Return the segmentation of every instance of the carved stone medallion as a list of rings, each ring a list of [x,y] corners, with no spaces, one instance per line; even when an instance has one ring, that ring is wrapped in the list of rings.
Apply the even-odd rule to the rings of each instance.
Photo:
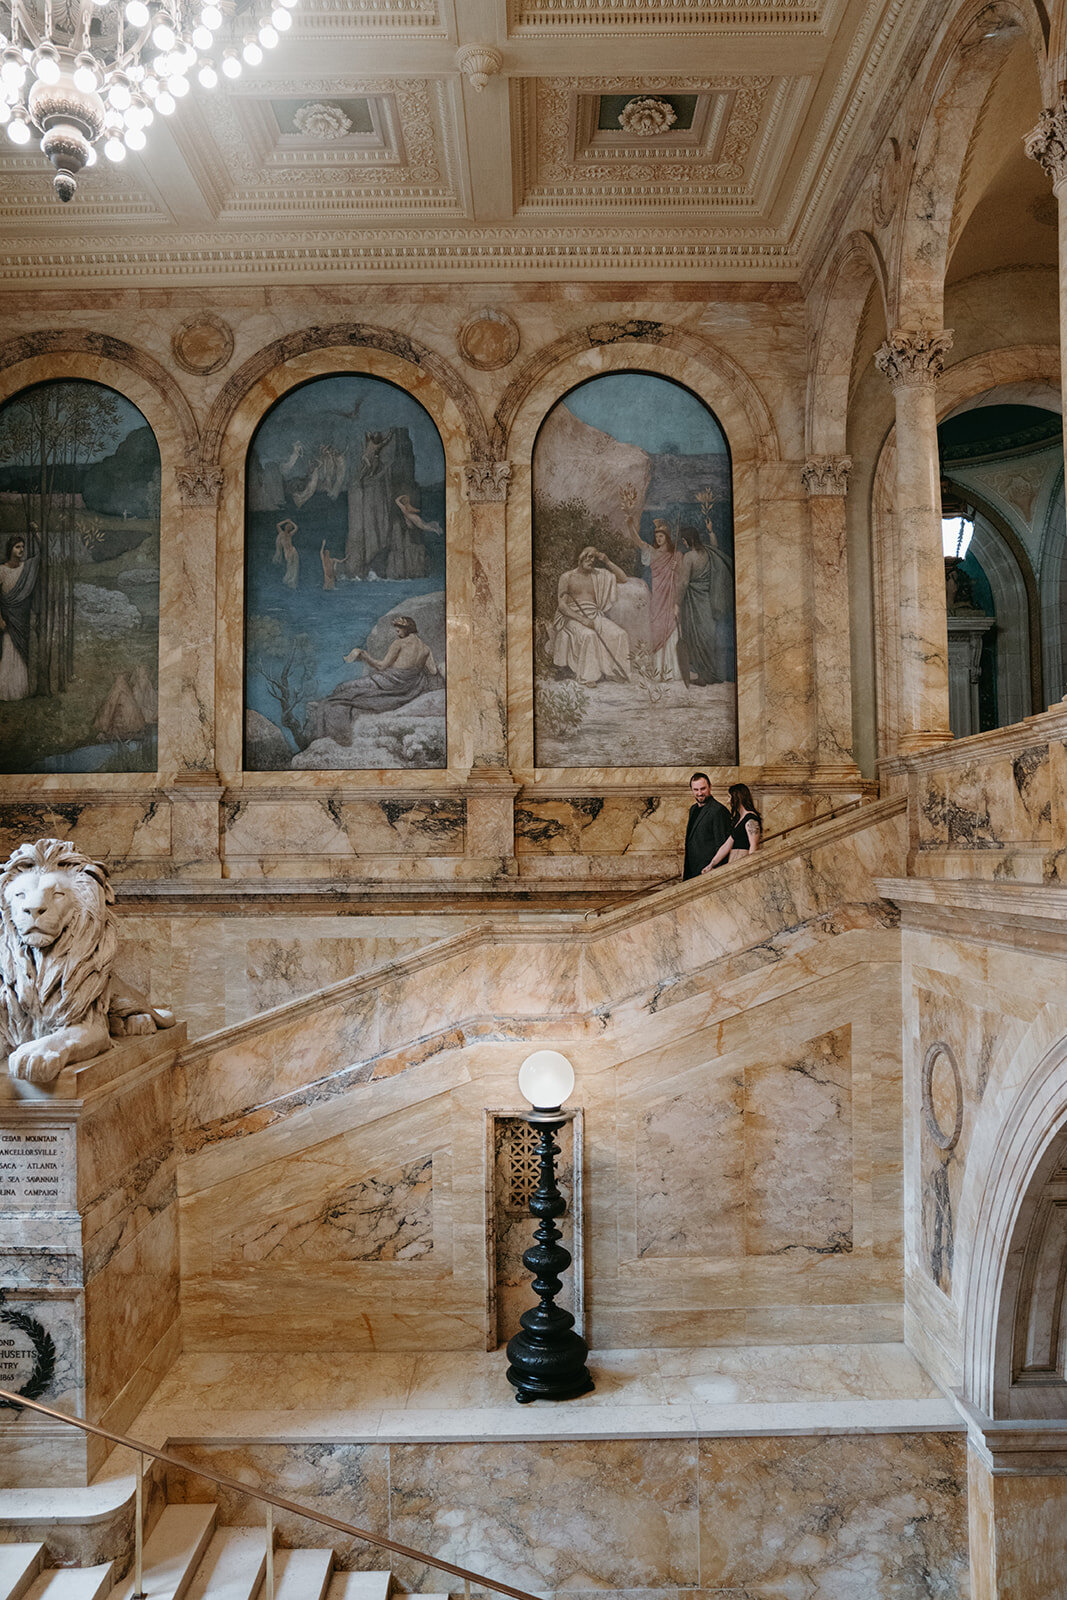
[[[466,321],[460,329],[457,342],[462,357],[470,365],[480,370],[494,370],[509,364],[518,353],[520,338],[518,327],[507,314],[491,308],[485,308]]]
[[[925,1056],[922,1069],[922,1099],[924,1119],[930,1136],[939,1149],[946,1152],[955,1147],[962,1131],[964,1100],[961,1077],[953,1052],[945,1042],[941,1041],[931,1044]]]
[[[198,312],[185,320],[172,336],[172,351],[177,364],[189,373],[205,376],[220,370],[230,361],[234,347],[234,335],[228,324],[219,317],[210,312]]]

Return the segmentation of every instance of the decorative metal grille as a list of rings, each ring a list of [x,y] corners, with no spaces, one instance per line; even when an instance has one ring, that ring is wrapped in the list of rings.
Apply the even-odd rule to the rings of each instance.
[[[505,1162],[505,1202],[509,1209],[523,1214],[527,1211],[530,1198],[537,1184],[539,1172],[538,1137],[535,1129],[525,1122],[514,1121],[505,1124],[502,1154]]]

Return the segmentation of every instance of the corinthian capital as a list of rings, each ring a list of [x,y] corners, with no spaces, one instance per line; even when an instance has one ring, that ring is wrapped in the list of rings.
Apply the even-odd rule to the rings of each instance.
[[[482,459],[465,462],[463,467],[466,498],[470,503],[506,502],[512,467],[509,462]]]
[[[801,478],[809,496],[821,495],[828,496],[843,496],[847,494],[852,458],[848,456],[839,456],[811,456],[801,470]]]
[[[208,506],[216,502],[224,481],[224,473],[222,468],[205,466],[194,460],[188,465],[177,470],[177,478],[179,489],[183,503],[190,506]]]
[[[1038,122],[1024,140],[1025,154],[1040,164],[1057,190],[1067,178],[1067,103],[1061,98],[1055,107],[1043,109]]]
[[[926,329],[910,330],[897,329],[891,334],[875,355],[876,366],[889,380],[892,386],[922,386],[935,384],[943,373],[945,357],[952,346],[953,336],[950,330],[931,331]]]

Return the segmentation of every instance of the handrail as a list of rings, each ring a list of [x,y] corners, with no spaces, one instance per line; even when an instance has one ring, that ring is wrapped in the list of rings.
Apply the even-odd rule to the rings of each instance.
[[[168,1452],[156,1449],[145,1443],[85,1421],[0,1387],[0,1400],[20,1408],[25,1407],[52,1419],[74,1427],[203,1478],[221,1488],[245,1494],[271,1507],[289,1512],[334,1530],[357,1537],[371,1544],[464,1580],[516,1600],[539,1600],[527,1591],[501,1583],[475,1571],[440,1560],[426,1553],[345,1522],[322,1512],[312,1510],[286,1498],[200,1466]]]

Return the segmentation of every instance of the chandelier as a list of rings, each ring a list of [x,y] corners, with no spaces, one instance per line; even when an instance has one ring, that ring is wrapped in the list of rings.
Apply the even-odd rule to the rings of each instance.
[[[55,169],[54,188],[61,201],[74,197],[78,173],[96,163],[98,145],[112,163],[146,147],[148,128],[156,116],[170,116],[190,89],[193,75],[202,87],[212,90],[222,78],[237,79],[246,65],[256,66],[290,27],[295,0],[175,0],[0,0],[0,119],[13,143],[22,147],[38,135],[41,149]]]

